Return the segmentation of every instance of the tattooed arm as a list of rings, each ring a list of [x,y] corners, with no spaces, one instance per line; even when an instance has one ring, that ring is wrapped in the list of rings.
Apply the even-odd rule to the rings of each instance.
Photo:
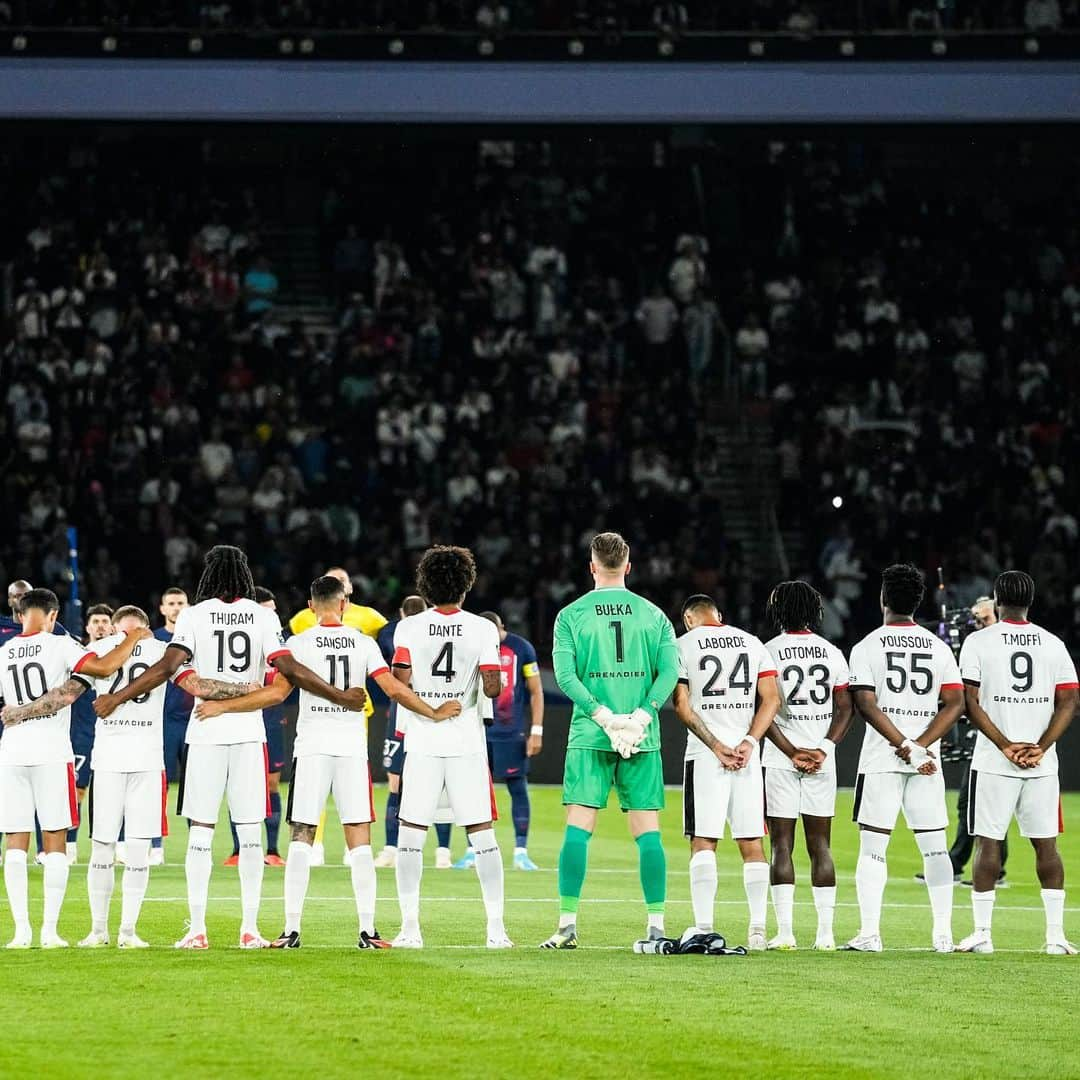
[[[88,688],[84,682],[76,678],[69,678],[65,683],[47,692],[42,696],[29,704],[21,706],[6,706],[0,715],[4,727],[16,725],[31,719],[52,714],[72,704]]]
[[[260,689],[259,684],[245,683],[232,683],[201,677],[192,672],[186,676],[182,674],[179,680],[175,680],[185,691],[199,699],[216,701],[233,699],[241,697]]]

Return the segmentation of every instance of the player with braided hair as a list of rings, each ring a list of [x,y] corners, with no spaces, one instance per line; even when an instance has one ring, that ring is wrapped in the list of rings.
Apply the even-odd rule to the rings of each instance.
[[[780,633],[765,644],[777,668],[782,701],[780,712],[767,732],[762,754],[771,846],[771,890],[779,931],[768,947],[779,949],[794,949],[793,916],[795,880],[792,856],[797,819],[802,816],[811,870],[812,889],[818,920],[814,949],[834,949],[833,918],[836,901],[836,876],[830,848],[832,818],[835,812],[836,787],[835,750],[851,725],[852,708],[847,664],[841,651],[817,633],[823,616],[823,600],[817,590],[803,580],[778,583],[769,597],[765,612]]]

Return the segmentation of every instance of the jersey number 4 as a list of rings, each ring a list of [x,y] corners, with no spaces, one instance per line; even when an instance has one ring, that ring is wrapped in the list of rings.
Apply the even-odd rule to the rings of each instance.
[[[706,671],[712,666],[713,672],[701,690],[702,697],[723,696],[726,692],[725,688],[716,689],[716,684],[721,678],[723,666],[720,657],[712,654],[706,654],[700,657],[699,670]],[[750,678],[748,653],[739,653],[729,675],[727,683],[727,688],[742,690],[745,694],[753,686]]]
[[[432,677],[444,678],[447,683],[452,682],[457,674],[453,667],[453,645],[452,641],[447,641],[443,646],[432,663],[431,670]]]

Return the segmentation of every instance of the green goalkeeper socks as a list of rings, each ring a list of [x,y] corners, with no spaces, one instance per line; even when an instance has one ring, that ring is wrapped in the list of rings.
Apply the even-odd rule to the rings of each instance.
[[[639,850],[639,870],[641,884],[648,913],[663,914],[666,895],[666,859],[659,831],[652,831],[640,835],[635,839]]]
[[[575,826],[567,825],[558,863],[558,879],[561,914],[572,914],[577,912],[586,872],[588,845],[591,838],[591,833]]]

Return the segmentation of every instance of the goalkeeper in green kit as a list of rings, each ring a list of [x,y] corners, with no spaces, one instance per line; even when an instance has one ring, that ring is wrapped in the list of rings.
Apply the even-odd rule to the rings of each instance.
[[[560,902],[559,928],[540,948],[569,949],[577,948],[577,913],[586,871],[588,847],[599,810],[605,806],[613,783],[639,852],[640,878],[648,914],[648,938],[663,939],[666,866],[657,813],[665,806],[658,711],[675,687],[678,676],[677,648],[672,624],[658,607],[626,588],[625,579],[630,569],[628,544],[618,533],[599,533],[592,542],[590,568],[596,588],[561,610],[555,621],[553,655],[556,682],[574,704],[565,764],[563,802],[567,809],[567,824],[558,867]]]

